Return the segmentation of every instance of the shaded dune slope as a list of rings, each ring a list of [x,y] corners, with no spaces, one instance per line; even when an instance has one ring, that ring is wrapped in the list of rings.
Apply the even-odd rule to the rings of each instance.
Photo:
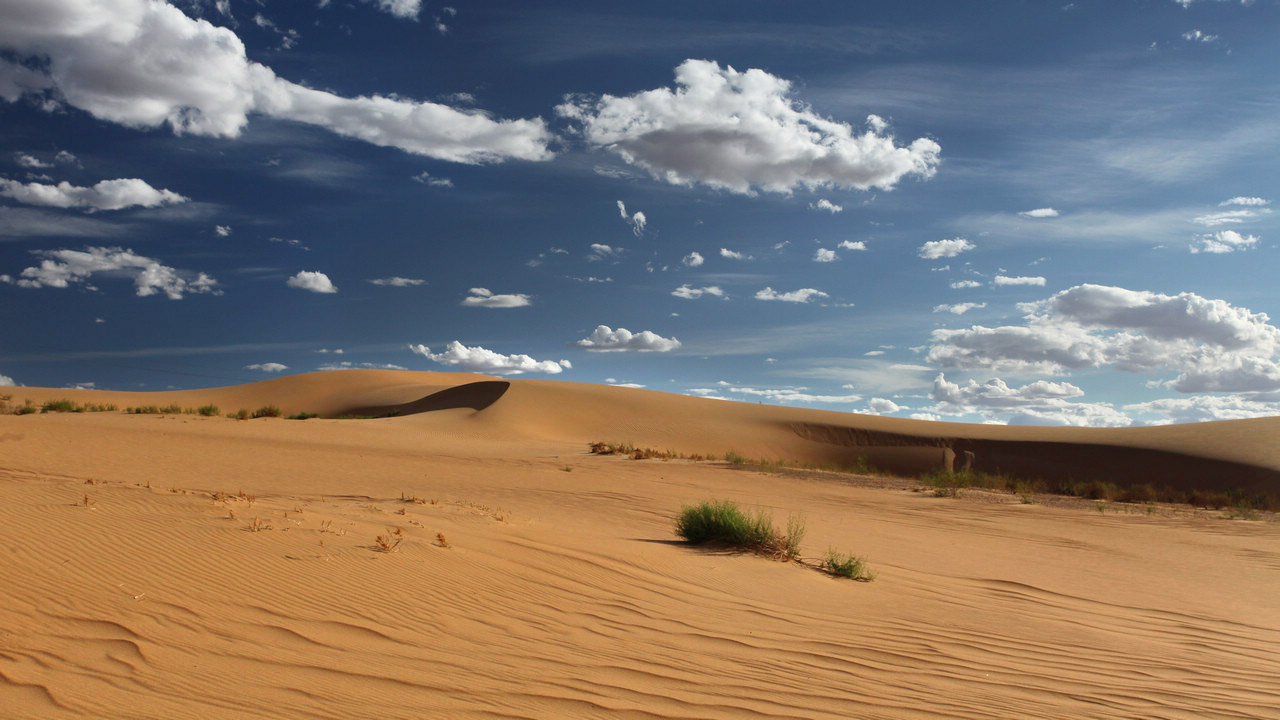
[[[385,422],[418,423],[427,431],[463,432],[479,439],[534,439],[558,442],[624,442],[683,453],[717,455],[732,451],[749,457],[847,465],[861,458],[875,467],[910,475],[949,465],[1050,481],[1108,481],[1119,485],[1150,484],[1177,488],[1236,489],[1280,493],[1280,417],[1174,426],[1118,429],[1013,427],[930,422],[708,399],[637,389],[543,380],[507,380],[476,374],[359,370],[288,376],[242,386],[163,393],[132,393],[14,388],[17,401],[67,397],[80,402],[113,402],[121,406],[216,403],[225,410],[274,403],[288,413],[306,411],[328,416],[398,416]]]

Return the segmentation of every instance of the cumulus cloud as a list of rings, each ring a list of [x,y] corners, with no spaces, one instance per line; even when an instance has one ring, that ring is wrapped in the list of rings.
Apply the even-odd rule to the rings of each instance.
[[[50,168],[55,164],[43,161],[29,154],[20,152],[16,152],[14,155],[16,163],[21,167],[33,169]]]
[[[300,271],[295,275],[286,280],[286,286],[318,293],[335,293],[339,290],[332,283],[325,273],[313,271]]]
[[[644,331],[633,333],[624,328],[612,329],[605,325],[598,325],[588,338],[574,342],[571,346],[584,348],[592,352],[613,352],[628,351],[651,352],[668,352],[681,346],[680,340],[673,338],[664,338],[650,331]]]
[[[374,369],[397,370],[407,370],[407,368],[396,364],[383,363],[343,361],[335,363],[327,363],[322,365],[317,368],[318,371],[334,371],[354,369]]]
[[[797,303],[808,303],[812,298],[830,297],[827,293],[811,288],[803,288],[793,291],[784,293],[780,293],[774,290],[770,287],[766,287],[755,294],[755,298],[759,300],[772,301],[779,301]]]
[[[257,363],[246,365],[244,369],[253,370],[269,373],[277,373],[288,369],[288,366],[277,362],[269,362],[265,363]]]
[[[0,386],[14,386],[16,385],[15,381],[11,378],[7,376],[0,374]]]
[[[579,125],[586,143],[618,154],[627,162],[647,170],[655,178],[677,185],[701,184],[747,195],[757,189],[786,194],[797,188],[890,188],[910,174],[926,179],[935,173],[941,148],[933,139],[919,138],[904,146],[898,146],[881,118],[870,116],[865,130],[856,130],[848,124],[828,119],[790,96],[790,82],[758,69],[740,72],[712,61],[688,59],[675,69],[676,89],[659,88],[624,97],[569,97],[556,111]]]
[[[1219,203],[1219,207],[1236,205],[1237,206],[1264,206],[1270,204],[1269,200],[1259,197],[1255,197],[1237,196]]]
[[[229,237],[232,233],[232,229],[230,226],[216,225],[215,228],[215,233],[220,237]]]
[[[707,286],[699,288],[695,288],[685,284],[674,290],[671,294],[676,297],[686,299],[697,299],[701,297],[705,294],[717,297],[724,297],[725,295],[722,289],[717,286]]]
[[[381,286],[402,287],[419,286],[426,283],[424,279],[407,278],[396,276],[391,277],[372,279],[366,281],[375,285]]]
[[[586,257],[587,261],[596,262],[619,257],[625,248],[611,246],[606,244],[592,243],[590,246],[590,252]]]
[[[918,256],[925,259],[936,259],[957,256],[962,252],[974,249],[976,246],[965,238],[958,237],[956,238],[925,242],[919,249]]]
[[[495,294],[485,288],[470,288],[469,296],[464,299],[461,304],[470,307],[499,308],[513,308],[529,306],[531,303],[530,296],[525,294]]]
[[[997,286],[1044,286],[1046,283],[1046,278],[1038,276],[1021,276],[1013,277],[1001,275],[997,275],[993,280],[993,284]]]
[[[880,415],[898,412],[904,409],[896,403],[889,399],[881,398],[872,398],[868,403],[868,407],[864,414],[871,414]]]
[[[838,248],[856,251],[865,251],[868,249],[866,243],[863,241],[852,241],[847,240],[839,242]]]
[[[568,360],[552,361],[539,361],[526,354],[503,355],[479,346],[469,347],[457,341],[452,341],[442,353],[432,353],[427,346],[419,344],[408,346],[411,351],[437,363],[455,367],[467,371],[507,375],[522,374],[528,372],[558,374],[573,367]]]
[[[1123,409],[1129,412],[1162,416],[1170,422],[1183,423],[1266,417],[1280,415],[1280,402],[1238,395],[1194,395],[1189,397],[1169,398],[1152,401],[1125,405]]]
[[[236,138],[254,113],[317,126],[341,135],[434,158],[461,163],[495,162],[510,159],[545,160],[553,156],[547,145],[553,138],[542,119],[501,120],[473,110],[382,95],[345,97],[286,81],[267,66],[248,60],[244,45],[231,29],[189,17],[174,5],[153,0],[115,0],[107,5],[97,0],[11,0],[5,23],[0,26],[0,46],[19,62],[35,61],[38,72],[8,60],[0,60],[0,95],[14,101],[22,94],[56,87],[57,99],[101,119],[136,128],[153,128],[168,124],[175,133]],[[413,0],[378,0],[387,11],[417,12]]]
[[[769,388],[737,387],[724,383],[722,389],[730,393],[764,398],[775,402],[790,403],[850,403],[860,401],[863,396],[856,394],[832,395],[808,393],[806,387],[784,388]]]
[[[721,248],[719,252],[720,255],[725,258],[739,260],[750,260],[754,257],[742,253],[725,248]]]
[[[623,220],[632,226],[633,234],[637,237],[641,237],[644,233],[647,222],[647,218],[643,212],[637,211],[629,216],[624,201],[618,200],[616,204]]]
[[[811,203],[809,207],[816,210],[825,210],[833,214],[842,212],[844,208],[840,205],[833,203],[826,199],[818,199],[815,203]]]
[[[961,315],[970,310],[985,308],[987,304],[985,302],[981,303],[965,302],[967,303],[945,304],[941,304],[937,305],[933,308],[933,312],[950,312],[957,315]]]
[[[101,181],[91,187],[78,187],[64,181],[55,185],[36,183],[24,184],[10,179],[0,178],[0,196],[10,197],[24,204],[63,208],[83,208],[90,211],[105,210],[118,210],[137,206],[150,208],[187,202],[188,198],[166,189],[157,190],[141,179],[125,178]]]
[[[986,421],[1025,425],[1125,426],[1134,424],[1129,416],[1106,403],[1073,402],[1069,399],[1083,396],[1083,391],[1071,383],[1040,380],[1020,387],[1011,387],[1003,380],[995,378],[981,384],[971,379],[963,386],[946,380],[944,374],[939,374],[934,381],[932,398],[937,404],[932,411],[944,415],[981,415]]]
[[[1019,215],[1029,218],[1038,219],[1058,217],[1059,213],[1056,209],[1050,208],[1039,208],[1031,210],[1020,212]]]
[[[1107,286],[1080,285],[1056,294],[1048,299],[1020,306],[1027,312],[1025,325],[934,330],[928,359],[945,367],[1046,374],[1107,366],[1130,372],[1173,371],[1179,375],[1163,384],[1183,393],[1280,391],[1280,332],[1267,315],[1187,292],[1174,296]]]
[[[1205,33],[1197,28],[1182,34],[1183,39],[1191,42],[1212,43],[1219,39],[1218,35]]]
[[[449,178],[432,176],[428,171],[424,171],[411,177],[413,181],[433,187],[446,187],[450,188],[454,187],[454,182]]]
[[[364,0],[366,3],[374,5],[380,10],[402,19],[417,19],[421,8],[421,0]]]
[[[971,280],[963,280],[959,281],[954,281],[950,283],[950,288],[955,289],[965,289],[979,287],[983,284],[979,282]]]
[[[16,278],[0,274],[0,282],[12,283],[24,288],[41,288],[45,287],[66,288],[74,284],[85,284],[90,290],[97,290],[86,281],[95,274],[111,277],[128,277],[133,279],[137,296],[143,297],[162,293],[172,300],[182,299],[185,294],[221,294],[215,279],[204,273],[193,273],[164,265],[158,261],[119,247],[90,247],[79,250],[62,249],[32,251],[35,256],[44,258],[38,266],[25,268]]]
[[[813,261],[823,263],[836,261],[838,258],[834,250],[822,248],[818,248],[815,252],[813,259]]]
[[[689,267],[696,267],[701,266],[704,262],[704,258],[700,253],[693,251],[682,259],[683,264]]]
[[[1238,250],[1245,250],[1255,246],[1260,238],[1253,235],[1244,235],[1231,229],[1199,236],[1190,246],[1190,253],[1203,253],[1220,254],[1234,252]]]

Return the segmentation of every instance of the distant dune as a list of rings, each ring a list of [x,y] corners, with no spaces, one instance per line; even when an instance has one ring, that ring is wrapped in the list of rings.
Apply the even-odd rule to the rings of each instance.
[[[682,452],[846,464],[858,458],[905,475],[971,459],[976,468],[1038,477],[1275,492],[1280,471],[1280,418],[1134,429],[1022,428],[934,423],[713,400],[635,389],[445,373],[346,371],[289,376],[237,387],[153,393],[4,388],[15,404],[63,399],[124,407],[218,405],[221,414],[38,413],[0,416],[0,718],[70,718],[1243,718],[1280,717],[1280,524],[1272,514],[1157,504],[1096,503],[973,491],[940,498],[909,480],[884,481],[828,472],[765,472],[724,462],[646,461],[587,453],[591,440]],[[726,498],[807,524],[799,564],[677,542],[671,523],[682,504]],[[861,555],[879,577],[869,584],[837,579],[817,569],[828,547]],[[232,420],[223,414],[268,406],[325,418]]]

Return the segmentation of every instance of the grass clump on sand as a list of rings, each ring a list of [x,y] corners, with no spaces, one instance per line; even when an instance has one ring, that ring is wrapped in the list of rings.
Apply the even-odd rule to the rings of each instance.
[[[875,579],[875,573],[868,569],[864,559],[848,553],[842,553],[833,548],[829,548],[826,554],[820,563],[820,568],[834,575],[858,581],[869,582]]]
[[[277,418],[283,415],[282,411],[278,406],[268,405],[259,408],[252,413],[252,418],[261,418],[268,417]]]
[[[220,409],[217,405],[209,404],[196,408],[196,413],[202,416],[211,417],[217,417],[220,413]]]
[[[697,505],[683,506],[675,522],[675,533],[691,543],[719,542],[781,559],[793,560],[799,557],[799,545],[805,531],[803,520],[795,516],[790,517],[785,533],[775,529],[771,515],[763,511],[748,514],[732,501],[705,501]]]
[[[294,420],[304,420],[321,417],[319,413],[300,412],[287,417],[287,419]]]

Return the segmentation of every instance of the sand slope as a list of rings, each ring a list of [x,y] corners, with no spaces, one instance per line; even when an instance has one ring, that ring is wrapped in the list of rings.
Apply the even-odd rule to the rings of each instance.
[[[1275,471],[1276,424],[1270,421],[1100,432],[947,426],[705,400],[623,389],[430,373],[351,372],[289,377],[242,387],[146,396],[16,388],[14,394],[133,405],[174,402],[338,413],[395,407],[408,414],[381,420],[257,420],[106,413],[0,416],[0,714],[5,717],[236,718],[649,718],[832,717],[899,718],[1280,718],[1280,525],[1175,509],[1060,508],[995,496],[993,503],[857,485],[835,474],[769,475],[721,464],[630,460],[584,454],[587,439],[612,439],[697,452],[734,450],[755,455],[848,452],[847,438],[877,433],[920,438],[918,452],[942,453],[936,440],[1026,441],[1151,450]],[[674,543],[670,519],[681,504],[722,496],[808,520],[804,554],[811,561],[830,545],[864,554],[880,575],[874,583],[841,582],[805,566]],[[397,553],[376,552],[374,538],[401,530]],[[842,437],[814,439],[814,426]]]

